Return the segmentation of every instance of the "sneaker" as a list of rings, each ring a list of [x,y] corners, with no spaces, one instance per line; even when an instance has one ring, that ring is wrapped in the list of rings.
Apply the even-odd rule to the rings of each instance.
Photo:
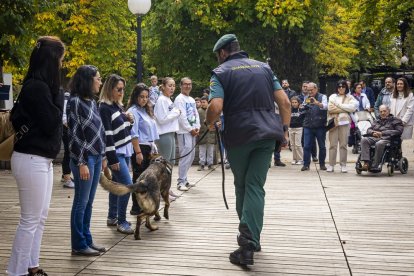
[[[118,221],[117,218],[107,218],[107,226],[116,226]]]
[[[189,189],[189,188],[185,186],[187,185],[182,184],[178,184],[177,187],[178,190],[181,191],[188,191]]]
[[[295,160],[291,162],[292,165],[296,165],[298,161],[295,161]]]
[[[134,229],[132,229],[130,224],[126,221],[122,223],[117,225],[117,231],[121,233],[129,235],[129,234],[133,234],[134,233]]]
[[[328,166],[326,170],[328,172],[334,172],[334,166]]]
[[[204,169],[204,165],[200,165],[198,169],[196,170],[199,171],[203,171]]]
[[[348,171],[346,166],[341,166],[341,172],[343,173],[347,173]]]
[[[285,167],[286,165],[286,164],[279,160],[275,160],[274,162],[274,166]]]
[[[212,165],[208,165],[208,170],[212,170],[213,169]]]
[[[320,170],[327,170],[327,167],[324,165],[320,165]]]
[[[197,185],[195,184],[191,184],[187,181],[185,185],[187,188],[195,187]]]
[[[302,165],[304,163],[302,162],[304,161],[300,160],[296,162],[296,165]]]
[[[75,187],[74,182],[70,179],[68,180],[64,180],[62,181],[64,189],[65,188],[73,188]]]
[[[318,162],[318,158],[316,157],[312,157],[312,161],[314,162]]]
[[[301,169],[301,171],[306,171],[310,170],[309,167],[310,166],[303,166]]]

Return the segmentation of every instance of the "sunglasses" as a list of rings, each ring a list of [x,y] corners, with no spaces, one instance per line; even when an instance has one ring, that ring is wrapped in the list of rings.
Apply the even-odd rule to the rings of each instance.
[[[125,91],[124,88],[117,88],[117,92],[119,92],[120,93]]]
[[[339,85],[336,87],[341,88],[346,88],[346,86]]]

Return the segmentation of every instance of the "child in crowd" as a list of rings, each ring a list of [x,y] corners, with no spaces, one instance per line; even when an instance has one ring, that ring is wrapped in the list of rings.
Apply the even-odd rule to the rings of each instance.
[[[289,128],[289,138],[292,151],[293,157],[292,165],[303,165],[303,150],[301,144],[301,140],[303,128],[304,113],[299,106],[299,100],[297,96],[293,96],[291,99],[291,120]]]
[[[201,108],[201,101],[199,97],[195,97],[194,99],[196,104],[196,108],[198,109]]]
[[[209,129],[209,132],[199,144],[199,162],[200,166],[198,171],[203,171],[205,166],[208,166],[208,169],[212,169],[214,150],[216,142],[215,130],[213,126],[213,128]],[[201,107],[197,109],[199,114],[200,122],[204,122],[208,105],[208,98],[204,96],[201,99]],[[208,127],[201,123],[200,131],[200,135],[204,134]]]

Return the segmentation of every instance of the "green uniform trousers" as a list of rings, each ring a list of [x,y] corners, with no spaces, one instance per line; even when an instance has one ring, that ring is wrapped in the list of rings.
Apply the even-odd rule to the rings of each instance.
[[[255,249],[260,243],[260,234],[262,230],[263,224],[265,197],[265,192],[264,187],[269,167],[269,160],[271,159],[275,145],[275,140],[268,139],[252,142],[248,144],[228,149],[227,156],[231,166],[231,169],[234,175],[234,180],[236,199],[236,209],[240,221],[239,226],[240,233],[238,241],[240,246],[247,246]]]

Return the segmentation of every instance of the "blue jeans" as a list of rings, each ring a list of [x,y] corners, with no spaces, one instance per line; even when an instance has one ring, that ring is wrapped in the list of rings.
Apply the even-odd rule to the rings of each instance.
[[[73,174],[75,187],[73,204],[71,214],[71,237],[72,249],[77,250],[81,250],[85,249],[93,243],[90,228],[90,224],[92,212],[92,206],[100,176],[100,174],[102,167],[102,159],[101,155],[88,155],[87,164],[89,170],[90,176],[89,180],[81,180],[79,167],[72,158],[70,162],[70,167]]]
[[[326,138],[326,131],[325,127],[317,128],[308,128],[304,127],[303,129],[304,141],[304,166],[305,166],[309,167],[310,163],[311,155],[311,150],[315,143],[315,137],[317,141],[319,148],[319,160],[320,166],[325,166],[326,150],[325,142]]]
[[[121,224],[126,221],[126,212],[129,199],[130,193],[122,196],[118,196],[111,193],[109,193],[109,203],[108,218],[118,218],[118,224]],[[132,185],[132,180],[129,171],[129,167],[130,157],[127,157],[123,154],[117,154],[120,170],[118,171],[112,170],[112,180],[118,183],[126,185]]]

